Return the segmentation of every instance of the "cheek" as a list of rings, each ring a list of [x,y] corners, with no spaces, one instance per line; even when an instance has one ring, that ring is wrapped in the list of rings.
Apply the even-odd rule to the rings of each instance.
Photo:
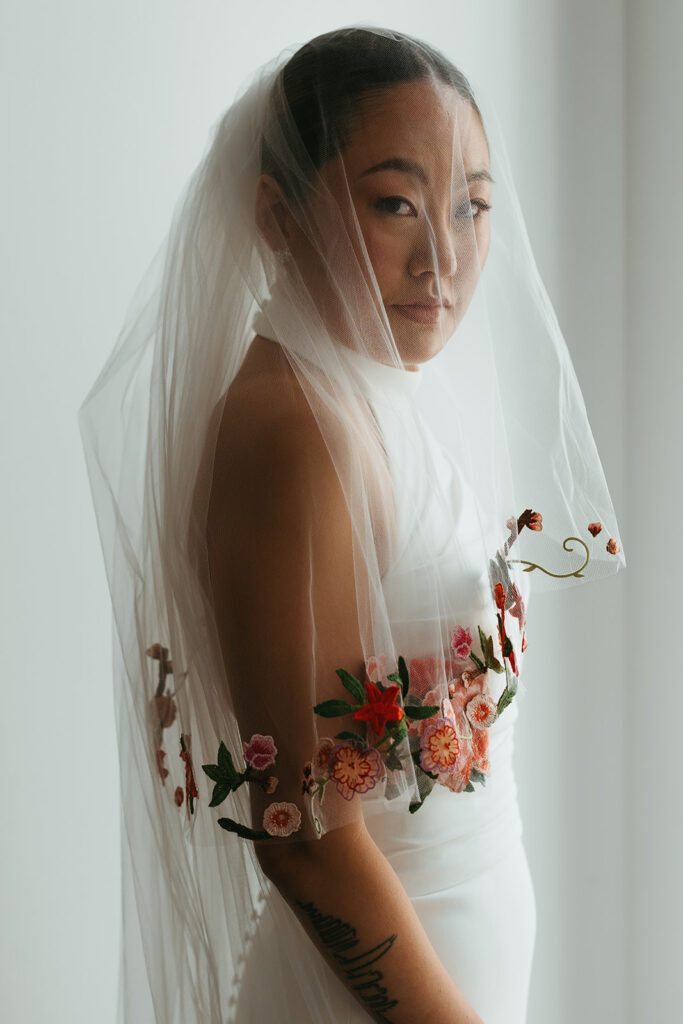
[[[369,260],[379,287],[381,294],[386,295],[396,281],[400,279],[406,263],[407,242],[394,234],[383,231],[381,227],[375,224],[361,223],[361,229]],[[364,263],[366,258],[360,256]]]

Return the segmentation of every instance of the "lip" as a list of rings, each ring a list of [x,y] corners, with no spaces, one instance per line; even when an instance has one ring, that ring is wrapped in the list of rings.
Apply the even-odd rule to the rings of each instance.
[[[398,305],[394,305],[395,309],[404,316],[414,322],[423,323],[436,323],[440,320],[442,313],[448,306],[436,300],[434,302],[414,304]]]

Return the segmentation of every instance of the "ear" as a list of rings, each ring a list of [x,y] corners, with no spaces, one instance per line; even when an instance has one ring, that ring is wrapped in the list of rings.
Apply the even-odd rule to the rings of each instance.
[[[287,247],[292,235],[292,228],[291,215],[280,185],[271,175],[262,174],[258,180],[254,208],[255,219],[258,230],[272,250],[277,250]]]

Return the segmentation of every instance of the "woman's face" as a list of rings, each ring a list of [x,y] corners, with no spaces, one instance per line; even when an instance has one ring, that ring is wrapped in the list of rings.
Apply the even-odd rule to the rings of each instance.
[[[320,258],[303,233],[293,232],[287,242],[302,274],[321,301],[326,321],[335,330],[341,315],[336,293],[350,262],[372,287],[358,289],[383,306],[401,359],[409,369],[432,358],[442,349],[465,314],[485,262],[490,244],[489,204],[491,189],[488,147],[479,117],[469,102],[451,87],[427,79],[393,85],[361,100],[354,115],[344,152],[326,162],[319,172],[329,197],[317,193],[309,209],[331,254],[330,271],[320,272]],[[349,262],[349,238],[356,258]],[[373,273],[381,297],[375,295]]]

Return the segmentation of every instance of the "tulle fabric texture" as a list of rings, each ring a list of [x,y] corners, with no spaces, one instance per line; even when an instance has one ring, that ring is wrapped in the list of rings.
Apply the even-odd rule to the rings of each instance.
[[[441,128],[436,180],[392,171],[377,194],[408,196],[414,209],[412,293],[383,297],[356,207],[357,187],[338,130],[346,85],[311,74],[307,96],[293,97],[282,71],[298,47],[288,48],[253,74],[211,132],[207,148],[178,202],[170,228],[134,297],[115,346],[78,412],[113,608],[114,681],[121,776],[123,915],[120,1021],[210,1022],[236,1019],[242,971],[261,939],[264,906],[282,935],[299,927],[260,869],[257,844],[310,842],[358,817],[360,799],[381,799],[399,827],[406,814],[418,817],[435,789],[457,815],[488,775],[486,717],[502,721],[521,685],[530,595],[608,576],[625,564],[615,514],[571,359],[530,249],[492,96],[460,75],[446,83],[426,44],[367,27],[390,89],[416,68]],[[335,472],[353,535],[353,564],[330,566],[324,542],[325,509],[314,489],[295,531],[307,554],[294,579],[282,577],[277,556],[245,573],[239,592],[251,610],[250,629],[229,625],[247,620],[236,592],[216,603],[206,525],[212,486],[231,438],[220,429],[225,403],[260,322],[286,359],[273,399],[286,393],[308,413]],[[283,942],[277,967],[264,965],[264,984],[288,985],[279,1020],[294,1024],[299,1000],[321,1024],[339,1020],[325,986],[338,983],[314,952]],[[263,172],[276,178],[307,247],[305,261],[274,250],[254,218],[258,181]],[[448,532],[447,559],[421,524],[424,495],[439,492],[444,470],[445,459],[468,501],[467,530]],[[481,268],[476,208],[468,201],[472,143],[483,122],[492,173],[489,252]],[[332,572],[353,583],[355,603],[335,610],[338,622],[351,613],[359,636],[358,658],[343,664],[334,643],[335,618],[318,612]],[[418,301],[427,293],[449,303],[436,323],[416,328],[391,303]],[[423,737],[428,729],[442,730],[458,763],[441,761]],[[412,459],[419,487],[397,491],[396,466]],[[419,577],[396,571],[407,537],[418,557]],[[255,413],[238,428],[263,445],[269,435]],[[441,455],[430,462],[418,458],[426,431]],[[307,50],[312,65],[333,59],[321,41]],[[293,528],[283,508],[282,551],[292,542]],[[401,616],[400,595],[409,591],[415,603]],[[317,478],[313,462],[303,474],[307,487]],[[478,697],[478,722],[465,710]]]

